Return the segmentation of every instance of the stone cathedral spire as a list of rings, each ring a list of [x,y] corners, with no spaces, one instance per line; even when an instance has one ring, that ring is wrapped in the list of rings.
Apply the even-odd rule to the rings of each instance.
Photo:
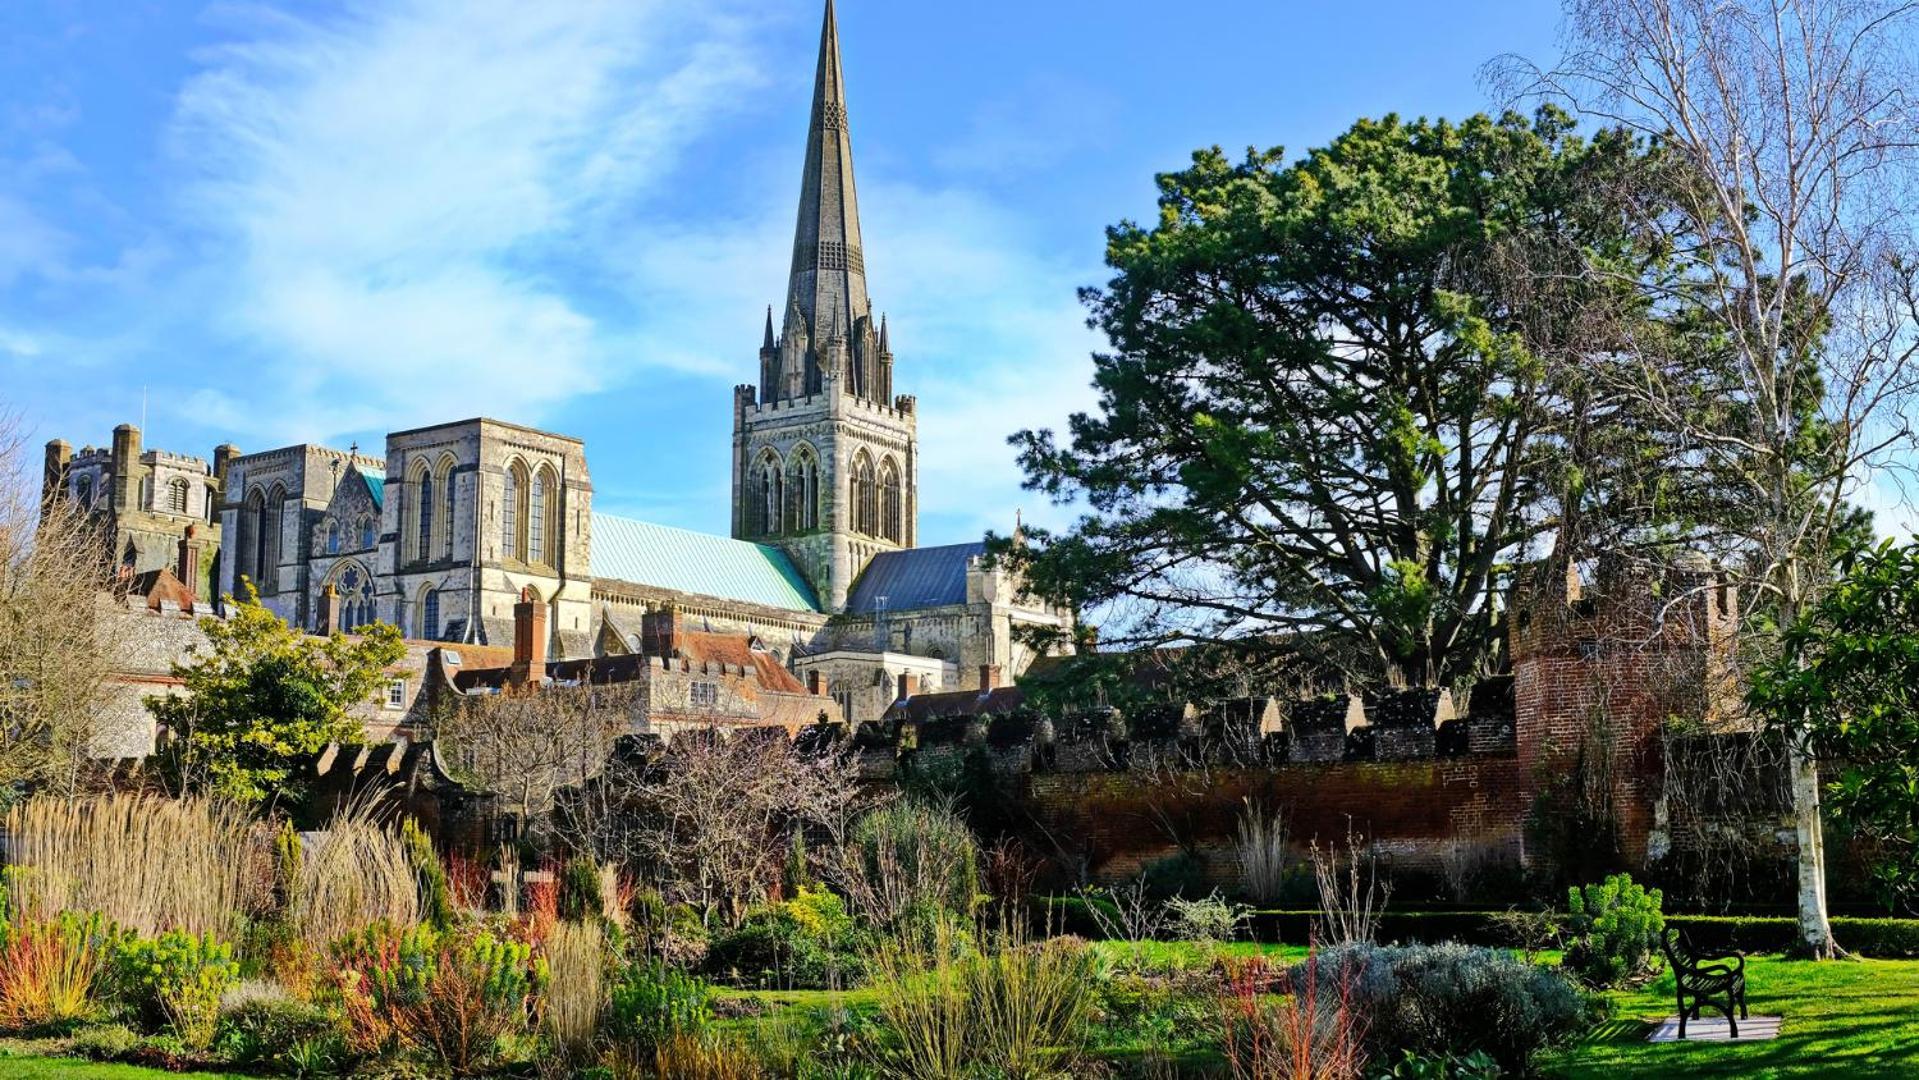
[[[823,20],[791,266],[788,298],[778,368],[762,388],[764,398],[775,400],[821,392],[830,381],[842,392],[881,402],[890,394],[890,365],[882,361],[867,294],[853,161],[836,17],[832,0],[828,0]]]
[[[823,19],[786,303],[776,336],[770,311],[759,354],[759,382],[735,387],[733,536],[777,545],[788,553],[827,611],[841,611],[854,583],[877,553],[915,547],[917,531],[917,444],[915,399],[893,393],[894,358],[886,325],[873,314],[867,291],[835,7],[827,0]]]

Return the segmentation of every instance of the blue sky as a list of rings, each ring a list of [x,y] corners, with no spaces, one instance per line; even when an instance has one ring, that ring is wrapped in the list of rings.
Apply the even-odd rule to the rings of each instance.
[[[727,528],[730,386],[753,378],[764,306],[782,302],[820,12],[818,0],[391,0],[381,3],[207,3],[202,0],[8,0],[0,5],[0,396],[25,413],[35,438],[99,444],[146,405],[148,445],[203,455],[228,438],[250,451],[306,440],[379,447],[383,432],[482,413],[585,437],[600,509],[708,531]],[[1000,0],[942,4],[841,0],[839,9],[872,296],[890,317],[899,389],[921,400],[923,541],[948,543],[1052,512],[1022,491],[1005,435],[1087,406],[1092,340],[1073,290],[1102,281],[1103,227],[1152,212],[1153,177],[1204,145],[1311,147],[1367,114],[1463,115],[1487,106],[1475,77],[1484,60],[1508,50],[1549,57],[1558,22],[1556,3]]]

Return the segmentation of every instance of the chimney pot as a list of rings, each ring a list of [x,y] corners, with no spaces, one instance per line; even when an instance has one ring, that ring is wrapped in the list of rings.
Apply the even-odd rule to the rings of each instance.
[[[807,685],[809,693],[822,697],[825,693],[825,682],[823,673],[817,670],[807,672]]]

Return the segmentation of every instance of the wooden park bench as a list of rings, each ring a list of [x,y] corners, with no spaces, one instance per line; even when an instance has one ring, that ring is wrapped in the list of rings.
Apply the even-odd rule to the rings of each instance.
[[[1683,931],[1668,926],[1662,933],[1662,947],[1674,976],[1678,1009],[1678,1038],[1685,1039],[1688,1016],[1698,1020],[1702,1006],[1719,1007],[1726,1016],[1730,1037],[1737,1039],[1738,1031],[1735,1008],[1739,1019],[1747,1019],[1746,990],[1743,955],[1735,952],[1718,955],[1705,953],[1692,946]]]

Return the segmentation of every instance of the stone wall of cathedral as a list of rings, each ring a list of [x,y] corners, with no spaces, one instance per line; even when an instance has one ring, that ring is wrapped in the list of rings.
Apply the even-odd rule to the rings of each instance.
[[[761,403],[753,386],[736,387],[734,431],[733,537],[775,544],[786,550],[828,611],[842,611],[854,582],[875,554],[917,545],[917,447],[915,400],[904,395],[889,405],[841,393],[836,380],[828,379],[822,393]]]

